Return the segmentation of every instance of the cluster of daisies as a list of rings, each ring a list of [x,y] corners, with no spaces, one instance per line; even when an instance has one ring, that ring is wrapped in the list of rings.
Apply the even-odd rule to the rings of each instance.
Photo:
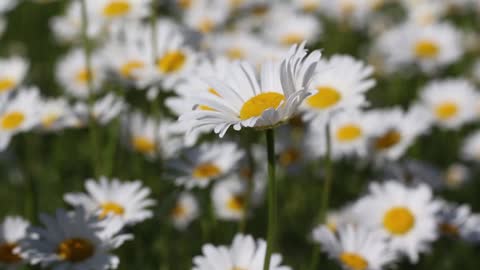
[[[430,165],[405,159],[412,145],[440,129],[459,131],[480,121],[480,59],[462,76],[444,77],[446,70],[479,50],[479,36],[473,31],[464,30],[445,18],[455,13],[480,12],[480,4],[473,0],[293,0],[287,1],[247,0],[180,0],[164,1],[142,0],[77,0],[68,2],[64,13],[50,19],[50,28],[57,41],[70,49],[58,61],[54,73],[63,96],[50,97],[37,87],[26,84],[31,63],[19,56],[0,58],[0,153],[12,150],[16,135],[23,133],[58,133],[67,129],[102,129],[118,119],[121,144],[152,163],[161,160],[164,166],[161,177],[176,187],[175,201],[167,215],[173,227],[184,231],[211,206],[216,219],[241,223],[254,216],[254,209],[262,204],[267,186],[267,155],[261,140],[237,131],[248,129],[255,133],[273,129],[278,137],[274,144],[276,161],[285,175],[297,175],[322,159],[361,161],[371,165],[375,172],[390,175],[387,181],[371,183],[366,194],[337,211],[329,211],[326,218],[308,236],[329,256],[349,270],[385,269],[405,258],[415,264],[441,234],[480,244],[480,215],[473,212],[468,205],[460,205],[435,197],[432,191],[440,181],[449,187],[457,187],[469,178],[468,163],[480,160],[480,130],[468,136],[459,154],[462,160],[438,175],[421,173]],[[14,267],[30,264],[50,269],[116,269],[120,261],[113,251],[134,237],[128,229],[153,217],[156,204],[151,190],[140,181],[125,181],[102,177],[85,181],[86,193],[66,193],[63,200],[74,210],[58,210],[52,215],[40,214],[40,224],[32,224],[20,217],[11,216],[4,219],[0,232],[0,266]],[[192,270],[263,270],[268,244],[264,239],[238,233],[228,247],[206,244],[192,260]],[[417,98],[407,106],[371,108],[367,95],[380,81],[401,73],[412,77],[418,73],[427,78],[420,89],[400,89],[418,92]],[[338,28],[364,33],[370,40],[363,59],[344,54],[322,56],[321,50],[307,50],[330,40],[325,34],[324,23],[335,23]],[[19,4],[14,0],[0,2],[0,34],[7,24],[3,16]],[[286,270],[281,254],[273,253],[269,270]],[[398,18],[384,11],[392,5],[405,12]],[[145,106],[136,106],[126,97],[136,96]],[[207,193],[208,204],[198,198]],[[212,140],[212,133],[218,134],[221,140]]]

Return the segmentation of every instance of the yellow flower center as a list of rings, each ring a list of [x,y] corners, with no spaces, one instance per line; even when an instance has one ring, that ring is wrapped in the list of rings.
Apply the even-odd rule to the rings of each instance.
[[[288,149],[282,152],[279,157],[279,161],[281,165],[286,167],[299,160],[301,154],[297,149],[291,148],[292,149]]]
[[[158,60],[157,65],[158,70],[163,73],[172,73],[177,72],[182,69],[186,61],[186,56],[183,52],[176,50],[175,51],[171,51],[166,53],[162,58]]]
[[[458,111],[458,106],[456,103],[447,101],[436,106],[435,111],[436,116],[441,120],[447,120],[457,115]]]
[[[57,249],[57,253],[59,257],[63,260],[65,260],[73,263],[77,263],[88,259],[94,255],[95,249],[94,245],[85,239],[79,238],[72,238],[63,241],[59,245]]]
[[[317,87],[318,92],[314,95],[308,98],[306,102],[309,106],[320,109],[325,109],[333,106],[338,103],[341,99],[342,97],[339,91],[336,89],[332,87],[327,86]]]
[[[303,6],[303,10],[306,12],[313,12],[317,10],[319,6],[319,4],[317,2],[313,1],[308,1],[306,2],[305,2]]]
[[[191,7],[192,1],[193,0],[179,0],[177,1],[179,5],[182,9],[187,9]]]
[[[104,218],[110,214],[113,214],[118,216],[122,216],[125,212],[125,211],[124,207],[114,202],[107,202],[101,205],[102,212],[100,213],[99,217],[103,219]]]
[[[6,264],[14,264],[19,262],[22,260],[21,257],[13,252],[14,250],[17,246],[17,244],[13,243],[2,243],[4,244],[0,244],[0,262]]]
[[[300,34],[296,33],[291,33],[286,35],[281,39],[281,43],[285,45],[292,45],[300,43],[304,40],[304,36]]]
[[[363,132],[362,131],[362,130],[358,125],[354,124],[347,124],[337,129],[336,136],[336,137],[339,141],[344,142],[350,142],[355,140],[361,137]]]
[[[180,218],[187,214],[187,209],[182,205],[181,204],[177,204],[172,210],[171,215],[175,218]]]
[[[228,200],[227,205],[228,209],[229,209],[236,212],[243,212],[245,205],[245,200],[243,196],[238,195],[232,197]]]
[[[269,109],[277,109],[280,105],[285,99],[284,95],[279,93],[273,92],[266,92],[253,97],[244,103],[241,109],[239,119],[244,120],[262,115],[265,110]]]
[[[13,130],[18,128],[25,121],[25,117],[24,113],[17,111],[13,111],[15,112],[11,112],[7,113],[0,118],[0,125],[2,129],[7,130]]]
[[[211,19],[207,18],[206,18],[202,20],[198,26],[198,30],[203,33],[210,33],[213,29],[215,25],[213,21]]]
[[[252,10],[252,14],[255,16],[259,16],[260,17],[266,15],[269,10],[269,6],[265,4],[266,5],[258,4],[260,5],[256,5]]]
[[[136,70],[143,68],[145,65],[146,64],[142,61],[138,60],[131,60],[123,65],[120,69],[120,73],[123,77],[130,78],[134,78],[133,72]]]
[[[156,147],[156,145],[154,141],[148,138],[140,136],[139,136],[132,138],[132,144],[134,149],[139,152],[144,154],[148,154],[154,152]]]
[[[104,16],[105,16],[110,18],[123,16],[128,13],[131,9],[131,5],[128,1],[122,0],[113,0],[115,1],[111,1],[104,7],[103,12]]]
[[[216,165],[212,163],[205,163],[198,165],[193,171],[193,177],[197,179],[212,178],[216,177],[216,176],[220,175],[221,171],[221,169]]]
[[[375,144],[375,148],[379,150],[383,150],[388,149],[394,146],[400,142],[401,140],[401,135],[398,131],[394,130],[389,131],[378,138],[376,139]]]
[[[236,47],[235,48],[231,48],[227,50],[226,54],[228,58],[230,58],[232,60],[244,59],[245,57],[245,53],[243,49]]]
[[[355,253],[345,252],[344,252],[339,256],[340,260],[344,265],[352,270],[363,270],[367,269],[368,265],[368,261],[360,255]]]
[[[82,70],[78,71],[75,77],[76,82],[80,84],[87,84],[89,80],[92,80],[93,78],[92,74],[85,68],[86,69],[80,69]]]
[[[7,77],[5,78],[0,78],[0,93],[6,92],[7,91],[11,89],[16,86],[16,81],[13,79]]]
[[[438,55],[440,50],[439,46],[436,42],[429,40],[420,40],[415,46],[415,54],[420,58],[425,58],[429,59],[434,58]]]
[[[383,221],[383,225],[385,229],[394,235],[403,235],[407,233],[414,227],[415,223],[415,217],[409,209],[405,207],[393,207],[384,214]]]

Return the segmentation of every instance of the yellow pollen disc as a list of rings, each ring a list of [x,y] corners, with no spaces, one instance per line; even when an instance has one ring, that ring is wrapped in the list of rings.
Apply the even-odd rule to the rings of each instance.
[[[237,195],[239,196],[234,196],[228,200],[227,205],[228,209],[238,212],[243,212],[245,204],[245,201],[243,196]]]
[[[291,33],[286,35],[281,39],[281,43],[285,45],[292,45],[300,43],[304,40],[304,36],[300,34],[296,33]]]
[[[92,80],[93,78],[93,77],[90,72],[89,73],[87,69],[83,69],[79,71],[78,72],[75,77],[76,82],[82,84],[87,84],[89,80]]]
[[[337,224],[334,222],[327,222],[326,227],[327,225],[327,227],[330,231],[335,232],[337,231]]]
[[[21,257],[13,252],[17,245],[13,243],[2,243],[4,244],[0,244],[0,263],[9,264],[14,264],[19,262],[22,260]]]
[[[103,219],[104,218],[108,215],[111,214],[119,216],[122,216],[125,212],[125,208],[120,205],[114,202],[107,202],[101,205],[101,207],[102,211],[99,217]]]
[[[104,7],[103,12],[104,16],[105,16],[110,18],[123,16],[129,12],[131,8],[131,4],[127,1],[123,0],[114,0],[112,1],[111,1]]]
[[[70,261],[68,262],[76,263],[81,262],[88,259],[94,255],[95,249],[94,245],[85,239],[79,238],[73,238],[62,241],[59,245],[57,249],[57,253],[59,257],[63,260]]]
[[[183,52],[179,51],[170,51],[163,55],[157,62],[157,67],[160,72],[165,73],[173,73],[178,71],[182,69],[186,61],[186,56]]]
[[[25,120],[25,116],[22,112],[14,111],[15,112],[10,112],[0,117],[0,125],[2,129],[7,130],[13,130],[19,127]]]
[[[156,147],[156,146],[155,142],[148,138],[139,136],[133,138],[132,141],[133,148],[137,151],[144,154],[148,154],[154,152]]]
[[[389,149],[397,144],[401,141],[401,135],[398,131],[392,130],[388,131],[388,132],[376,139],[375,144],[375,148],[379,150]]]
[[[192,176],[197,179],[212,178],[216,177],[216,176],[220,175],[221,171],[221,169],[216,165],[212,163],[205,163],[198,165],[193,171]]]
[[[241,109],[239,116],[241,120],[244,120],[262,115],[265,110],[269,109],[277,109],[280,105],[285,99],[284,95],[279,93],[273,92],[266,92],[253,97],[244,103]]]
[[[323,109],[325,109],[333,106],[338,103],[341,99],[342,97],[339,91],[332,87],[327,86],[317,87],[318,92],[314,95],[308,98],[306,102],[310,106],[314,108]]]
[[[286,167],[299,160],[301,153],[296,149],[290,148],[292,149],[288,149],[282,152],[279,157],[279,161],[281,165]]]
[[[306,12],[314,12],[316,11],[318,7],[318,3],[317,3],[314,1],[310,1],[306,2],[303,6],[303,10]]]
[[[458,111],[458,106],[456,103],[450,102],[447,101],[436,106],[435,111],[436,116],[441,120],[447,120],[457,115]]]
[[[145,64],[143,61],[137,60],[133,60],[124,64],[120,69],[120,74],[124,77],[128,78],[132,78],[134,77],[133,74],[134,71],[142,68],[146,65]]]
[[[368,265],[368,261],[361,256],[355,253],[345,252],[343,252],[340,256],[339,258],[342,263],[350,269],[353,270],[363,270],[367,269]]]
[[[403,235],[407,233],[414,227],[415,223],[415,217],[409,209],[405,207],[393,207],[384,214],[383,221],[383,225],[385,229],[394,235]]]
[[[8,78],[0,78],[0,93],[5,92],[15,87],[16,85],[16,81],[12,79],[7,77]]]
[[[459,230],[457,226],[451,224],[445,223],[439,225],[439,228],[442,233],[453,236],[458,236],[459,234]]]
[[[178,3],[182,9],[187,9],[191,7],[192,1],[193,0],[178,0]]]
[[[207,18],[203,19],[198,26],[198,30],[203,33],[210,33],[213,29],[215,25],[213,21],[211,19]]]
[[[352,1],[350,0],[345,1],[347,2],[342,2],[341,7],[341,13],[344,15],[349,15],[354,13],[356,8]]]
[[[187,209],[182,205],[181,204],[177,204],[172,210],[171,212],[171,216],[173,216],[175,218],[180,218],[187,214]]]
[[[362,135],[362,130],[358,125],[354,124],[348,124],[339,128],[336,133],[336,137],[339,141],[344,142],[350,142],[355,140],[361,137]]]
[[[256,5],[252,10],[252,14],[256,16],[264,16],[269,10],[269,6],[267,5]]]
[[[231,48],[227,50],[226,55],[226,56],[232,60],[244,59],[245,57],[245,53],[243,49],[239,48]]]
[[[41,119],[41,123],[43,127],[48,128],[52,127],[55,122],[59,119],[59,115],[55,114],[51,114],[46,116]]]
[[[429,40],[422,40],[417,43],[414,48],[416,56],[420,58],[428,58],[426,59],[435,58],[439,53],[440,49],[437,43],[433,41]]]

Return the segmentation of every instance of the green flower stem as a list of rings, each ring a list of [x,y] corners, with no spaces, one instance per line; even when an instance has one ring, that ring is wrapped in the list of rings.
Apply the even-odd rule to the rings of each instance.
[[[255,162],[253,156],[251,144],[248,140],[247,136],[243,136],[242,138],[246,138],[244,146],[246,149],[247,167],[248,165],[246,178],[247,184],[247,189],[245,194],[244,203],[245,201],[244,208],[244,214],[241,219],[239,223],[238,232],[240,233],[244,233],[246,229],[249,210],[251,204],[251,200],[254,187]]]
[[[95,99],[93,93],[94,89],[92,79],[93,75],[91,59],[92,51],[92,45],[88,36],[88,28],[89,26],[87,10],[87,5],[86,0],[80,0],[81,4],[82,28],[82,37],[84,52],[86,66],[87,76],[87,82],[89,94],[89,99],[88,97],[90,111],[89,113],[90,137],[91,145],[93,149],[92,158],[92,167],[94,171],[95,176],[97,176],[99,172],[99,160],[98,142],[96,120],[93,114],[93,106]]]
[[[263,269],[266,270],[270,269],[270,261],[272,253],[273,248],[275,245],[275,238],[277,218],[277,191],[276,193],[277,186],[275,178],[275,167],[276,159],[275,161],[274,132],[273,128],[266,130],[268,162],[268,220],[267,243],[267,249]]]

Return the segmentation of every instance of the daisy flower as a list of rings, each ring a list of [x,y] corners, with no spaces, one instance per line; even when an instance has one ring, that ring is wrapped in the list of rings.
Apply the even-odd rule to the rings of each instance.
[[[195,0],[189,8],[184,12],[182,17],[184,24],[195,30],[205,34],[211,33],[213,31],[217,28],[222,27],[228,18],[229,12],[229,8],[228,1],[220,0]]]
[[[134,151],[144,155],[145,156],[150,159],[158,157],[169,158],[173,156],[183,146],[182,139],[175,135],[175,125],[167,121],[158,121],[152,118],[146,116],[139,112],[134,112],[127,115],[122,119],[123,133],[123,138],[126,144]]]
[[[218,92],[219,96],[204,93],[200,93],[196,99],[197,104],[204,104],[213,110],[194,110],[184,114],[180,117],[180,121],[190,124],[189,130],[194,130],[201,127],[210,127],[222,138],[232,125],[236,131],[244,127],[252,127],[264,129],[280,125],[295,115],[301,102],[312,93],[309,89],[311,79],[316,71],[316,64],[320,57],[320,52],[316,51],[308,55],[304,49],[305,43],[301,45],[292,47],[289,53],[282,62],[267,62],[262,66],[259,80],[256,75],[253,66],[245,62],[238,63],[232,67],[230,76],[232,83],[227,80],[223,81],[212,77],[206,79],[210,86]]]
[[[463,53],[461,33],[452,25],[448,23],[439,23],[423,26],[406,23],[383,33],[378,40],[378,49],[384,55],[388,70],[398,70],[406,65],[413,64],[417,64],[423,72],[431,73],[436,69],[453,63],[459,59]],[[398,44],[404,44],[399,47]]]
[[[19,86],[22,82],[25,76],[28,69],[28,63],[23,59],[19,57],[13,57],[6,59],[0,59],[0,95],[4,95],[10,92]]]
[[[445,4],[440,1],[423,1],[417,4],[412,8],[408,8],[408,21],[414,24],[424,26],[434,24],[439,22],[442,16],[446,13],[446,9]]]
[[[233,31],[216,33],[206,37],[206,47],[210,49],[210,51],[214,52],[219,55],[221,55],[231,60],[246,60],[253,61],[254,59],[255,52],[260,46],[259,42],[258,37],[247,31],[235,30],[231,30]]]
[[[91,118],[101,125],[106,125],[123,112],[127,105],[123,99],[111,93],[109,93],[95,101],[89,109],[88,105],[83,102],[78,102],[74,107],[74,111],[78,118],[79,118],[80,124],[86,125]]]
[[[302,108],[305,112],[304,118],[309,120],[317,116],[327,119],[331,117],[332,113],[342,110],[360,108],[368,104],[366,100],[365,93],[375,85],[375,80],[371,78],[374,71],[372,67],[350,56],[344,55],[334,55],[328,60],[321,60],[318,65],[318,70],[322,71],[313,79],[313,85],[318,91],[316,94],[309,97],[304,101]]]
[[[382,0],[340,0],[336,1],[322,1],[320,11],[327,16],[334,20],[338,22],[346,22],[355,28],[363,28],[372,17],[373,13],[382,5],[384,1]]]
[[[347,225],[339,228],[336,232],[332,232],[327,226],[320,226],[313,231],[313,238],[331,258],[338,260],[343,267],[350,270],[379,270],[383,269],[388,265],[395,261],[396,257],[395,253],[390,248],[387,240],[381,232],[370,230],[366,228],[352,225]]]
[[[27,233],[27,238],[20,242],[22,254],[32,265],[39,265],[44,268],[72,270],[85,269],[116,269],[119,263],[119,259],[111,253],[113,249],[117,248],[122,245],[125,241],[131,239],[132,235],[118,234],[122,227],[120,222],[113,221],[100,223],[97,219],[90,218],[81,208],[77,208],[74,212],[68,213],[61,209],[56,211],[55,215],[52,216],[44,214],[40,215],[41,227],[31,227]]]
[[[480,226],[480,219],[474,215],[471,210],[470,206],[466,205],[458,205],[454,203],[451,203],[444,201],[441,210],[437,214],[437,220],[440,232],[445,235],[455,237],[459,237],[468,241],[470,239],[476,234],[480,233],[479,224]],[[475,227],[471,226],[474,221],[477,226]]]
[[[68,127],[72,127],[80,125],[78,117],[75,114],[67,100],[61,97],[59,98],[43,99],[39,108],[39,115],[40,129],[44,131],[58,131]]]
[[[88,179],[85,183],[85,187],[88,193],[68,193],[63,197],[67,203],[75,207],[83,207],[89,213],[96,215],[102,219],[108,216],[113,216],[120,217],[122,221],[126,224],[132,225],[153,217],[153,212],[147,209],[155,204],[155,201],[149,198],[151,191],[148,187],[146,187],[138,180],[130,182],[122,182],[116,178],[110,179],[101,176],[97,182],[93,179]]]
[[[318,39],[322,31],[322,26],[319,20],[312,15],[300,13],[293,9],[293,7],[289,5],[276,5],[271,11],[267,17],[265,23],[262,27],[262,34],[269,40],[274,43],[288,47],[302,42],[305,40],[312,42]]]
[[[194,196],[194,195],[188,192],[182,192],[177,199],[175,205],[172,209],[170,213],[170,218],[173,224],[177,229],[181,230],[185,230],[189,224],[193,221],[198,217],[200,212],[199,207],[198,200]]]
[[[12,270],[19,268],[24,262],[24,261],[20,255],[19,244],[26,236],[27,229],[30,225],[29,222],[22,218],[17,216],[7,216],[0,225],[0,265],[3,269]]]
[[[85,62],[85,56],[83,50],[79,49],[74,49],[61,59],[56,68],[56,76],[58,81],[68,94],[78,98],[86,99],[91,94],[88,81],[91,80],[92,86],[91,90],[95,93],[99,91],[105,76],[104,71],[103,60],[101,56],[98,52],[92,55],[91,71],[89,75]]]
[[[38,116],[40,100],[39,91],[36,87],[32,87],[18,90],[13,97],[7,98],[0,98],[0,151],[6,148],[12,136],[18,133],[28,131],[38,124],[39,120]]]
[[[420,95],[421,103],[425,106],[436,123],[442,127],[449,129],[456,129],[465,124],[472,121],[476,118],[476,102],[479,96],[475,89],[474,85],[468,81],[463,79],[445,79],[431,82],[424,87]]]
[[[372,183],[369,189],[371,193],[359,201],[359,205],[355,208],[362,224],[370,228],[379,230],[389,237],[389,246],[395,251],[407,256],[411,262],[416,263],[419,258],[419,254],[428,250],[430,243],[437,239],[436,221],[435,216],[442,205],[437,201],[433,200],[433,195],[431,190],[428,186],[421,184],[415,187],[408,187],[396,181],[387,181],[383,183]]]
[[[150,6],[152,1],[150,0],[87,0],[87,6],[91,11],[94,16],[99,19],[108,21],[120,19],[140,19],[148,15]]]
[[[263,270],[263,266],[266,252],[266,242],[262,239],[255,241],[253,237],[249,235],[245,235],[237,234],[235,237],[231,246],[219,246],[217,247],[210,244],[204,245],[202,249],[203,253],[201,256],[197,256],[193,258],[193,270],[211,270],[214,266],[216,270],[244,269],[247,270]],[[273,254],[271,258],[270,269],[268,270],[290,270],[291,268],[286,266],[282,266],[282,256],[279,254]]]
[[[244,152],[238,148],[237,144],[231,143],[217,143],[213,144],[203,144],[198,147],[189,149],[182,158],[170,161],[167,165],[171,170],[176,184],[184,186],[187,188],[199,187],[204,188],[208,186],[211,181],[223,177],[232,171],[243,156]]]
[[[446,169],[444,179],[445,177],[445,184],[448,188],[453,189],[458,188],[464,184],[470,179],[471,173],[469,169],[464,165],[459,163],[455,163],[451,165]]]
[[[308,13],[313,13],[319,11],[322,4],[322,0],[293,0],[293,5],[298,9]]]
[[[224,220],[241,220],[245,216],[246,212],[246,203],[247,189],[246,182],[237,176],[232,177],[227,179],[216,183],[213,188],[211,195],[216,215],[219,219]]]
[[[478,162],[480,161],[480,131],[478,130],[473,133],[467,136],[463,143],[463,145],[461,149],[461,155],[464,160],[468,160]]]

